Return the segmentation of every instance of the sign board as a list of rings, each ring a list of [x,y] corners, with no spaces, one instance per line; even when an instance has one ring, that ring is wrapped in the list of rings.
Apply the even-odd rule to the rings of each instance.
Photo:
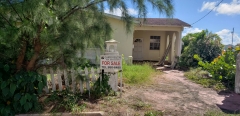
[[[100,58],[100,69],[115,69],[122,70],[122,56],[120,55],[101,55]]]

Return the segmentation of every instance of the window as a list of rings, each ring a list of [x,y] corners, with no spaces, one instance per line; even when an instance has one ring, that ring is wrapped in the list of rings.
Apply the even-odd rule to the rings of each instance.
[[[150,50],[160,50],[160,36],[150,36]]]

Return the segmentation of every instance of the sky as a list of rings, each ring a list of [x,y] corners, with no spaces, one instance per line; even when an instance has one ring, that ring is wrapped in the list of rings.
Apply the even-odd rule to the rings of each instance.
[[[173,18],[177,18],[193,26],[189,28],[184,28],[184,30],[182,33],[183,37],[184,36],[189,33],[201,32],[203,30],[207,29],[213,33],[215,33],[219,35],[222,39],[222,43],[225,45],[232,44],[232,35],[233,29],[234,27],[233,40],[233,44],[235,45],[240,42],[240,0],[187,0],[173,0],[173,2],[175,10]],[[165,15],[160,15],[157,11],[152,9],[150,4],[149,6],[148,4],[148,11],[147,18],[165,18]],[[132,3],[128,3],[128,10],[131,15],[136,16],[138,12],[136,10],[131,4]],[[120,10],[121,9],[115,9],[112,13],[107,9],[106,8],[105,12],[120,16],[121,15]],[[199,21],[198,20],[207,14],[208,12],[209,14],[208,15]],[[212,10],[213,11],[209,13],[210,10],[211,11]]]

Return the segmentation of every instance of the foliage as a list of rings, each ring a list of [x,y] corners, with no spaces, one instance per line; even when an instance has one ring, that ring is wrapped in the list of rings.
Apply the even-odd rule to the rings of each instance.
[[[195,82],[204,86],[205,87],[209,88],[213,88],[213,89],[218,91],[226,89],[225,88],[225,86],[219,81],[212,78],[211,79],[211,75],[206,71],[202,70],[202,68],[194,68],[196,69],[191,69],[188,71],[184,73],[184,77],[185,76],[189,79]]]
[[[79,58],[78,61],[75,61],[75,65],[79,68],[84,69],[85,67],[89,68],[92,67],[96,67],[96,65],[94,64],[92,64],[90,60],[85,58]]]
[[[144,116],[163,116],[163,112],[161,111],[149,111],[145,113]]]
[[[217,110],[209,110],[203,115],[206,116],[240,116],[240,113],[239,115],[238,111],[234,113],[230,114],[232,113],[225,113],[221,111]]]
[[[37,109],[39,108],[38,101],[38,97],[37,95],[42,93],[43,87],[47,86],[46,85],[46,77],[35,72],[29,71],[30,72],[25,72],[21,71],[16,74],[14,72],[15,68],[15,64],[6,64],[0,63],[0,88],[1,86],[0,93],[0,115],[3,116],[15,115],[15,113],[24,113],[33,109]]]
[[[100,76],[94,84],[91,91],[92,95],[95,99],[102,97],[109,94],[111,90],[111,88],[108,83],[110,76],[108,74],[104,74],[104,78],[103,76],[102,80],[100,80]]]
[[[199,61],[198,64],[205,70],[209,72],[215,80],[223,82],[228,88],[234,88],[235,77],[236,69],[236,53],[239,51],[232,51],[232,49],[228,49],[225,53],[224,51],[221,56],[219,56],[212,61],[213,62],[207,63],[209,62],[204,62],[200,56],[196,55],[194,55],[194,58]]]
[[[50,111],[54,113],[54,112],[58,112],[62,109],[65,109],[63,110],[62,111],[62,112],[67,111],[74,112],[72,113],[77,113],[82,112],[85,108],[85,104],[79,104],[78,102],[82,100],[83,96],[80,95],[80,93],[73,93],[67,89],[66,90],[60,91],[56,91],[51,94],[51,95],[46,98],[42,104],[43,105],[51,104],[51,102],[55,104],[55,107]]]
[[[29,70],[34,71],[43,66],[47,66],[60,65],[64,67],[74,67],[79,53],[84,53],[84,50],[89,47],[98,47],[103,49],[104,41],[110,39],[112,30],[110,25],[104,12],[105,8],[111,11],[115,9],[121,9],[121,18],[124,22],[126,28],[126,32],[130,32],[133,24],[133,16],[131,16],[128,10],[127,1],[123,0],[76,0],[72,1],[46,0],[2,0],[0,3],[0,54],[0,59],[9,59],[17,65],[16,72],[22,69],[29,71]],[[151,4],[160,13],[166,14],[168,17],[172,16],[174,9],[173,10],[172,0],[130,0],[137,9],[139,18],[145,18],[147,13],[147,3]],[[50,62],[46,63],[49,58]]]
[[[156,73],[156,72],[152,67],[151,65],[147,63],[139,64],[134,64],[130,65],[126,64],[125,59],[124,61],[124,57],[122,62],[123,70],[123,74],[124,82],[131,84],[141,84],[146,83],[151,81],[151,76],[155,75]]]
[[[209,30],[203,30],[202,32],[191,34],[189,34],[183,37],[183,39],[182,39],[184,43],[183,52],[180,58],[179,65],[179,66],[183,68],[196,67],[198,66],[198,61],[193,58],[194,54],[198,54],[202,59],[203,61],[210,62],[215,58],[221,54],[221,49],[222,51],[223,45],[219,42],[221,42],[221,38],[216,34],[214,34],[210,32],[207,31]]]

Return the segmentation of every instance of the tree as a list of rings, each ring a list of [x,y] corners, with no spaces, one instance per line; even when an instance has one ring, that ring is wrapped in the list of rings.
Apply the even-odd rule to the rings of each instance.
[[[184,43],[183,52],[180,58],[179,66],[180,65],[182,67],[194,67],[198,66],[198,61],[194,59],[194,55],[196,54],[200,56],[204,62],[211,62],[212,60],[220,55],[221,55],[222,49],[223,49],[223,45],[221,43],[221,38],[216,34],[214,34],[208,31],[209,30],[204,30],[201,32],[192,34],[188,34],[182,38],[182,39]]]
[[[133,21],[133,17],[129,14],[127,5],[125,0],[53,0],[1,0],[0,5],[0,57],[2,61],[14,63],[16,64],[16,71],[22,70],[29,71],[34,71],[43,66],[50,66],[59,65],[71,67],[79,59],[75,56],[78,50],[84,51],[88,47],[92,46],[101,48],[106,40],[110,39],[112,30],[104,13],[104,9],[109,8],[111,12],[116,8],[120,8],[122,12],[122,20],[125,22],[126,30],[130,31]],[[147,9],[146,2],[150,3],[155,8],[161,13],[165,14],[168,16],[172,16],[173,10],[172,0],[131,0],[131,1],[138,11],[138,17],[145,18],[147,13]],[[46,63],[47,59],[51,59],[51,62]]]

